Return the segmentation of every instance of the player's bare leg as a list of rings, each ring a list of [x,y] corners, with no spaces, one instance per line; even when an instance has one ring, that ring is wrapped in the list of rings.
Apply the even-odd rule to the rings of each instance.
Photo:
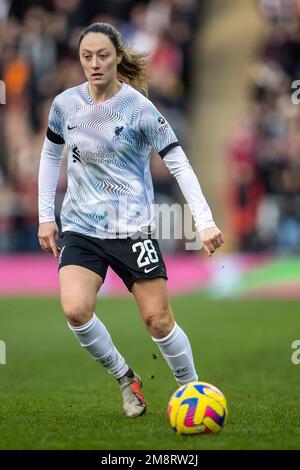
[[[142,280],[136,281],[132,288],[132,292],[135,298],[143,320],[146,327],[153,339],[157,344],[162,354],[172,371],[178,384],[182,384],[198,380],[198,377],[195,370],[191,347],[188,338],[182,329],[176,324],[170,303],[168,298],[167,283],[164,278],[156,278],[158,279]]]
[[[73,265],[69,265],[61,268],[59,272],[60,288],[60,295],[62,308],[70,326],[79,327],[88,322],[92,317],[95,310],[97,298],[97,294],[103,282],[102,278],[97,274],[90,270],[80,266]]]
[[[135,417],[144,413],[146,408],[145,402],[140,392],[141,385],[140,378],[133,373],[123,357],[116,348],[113,343],[110,335],[105,327],[98,317],[94,314],[97,298],[97,294],[103,282],[102,278],[94,272],[83,267],[72,265],[61,267],[59,275],[60,280],[61,300],[62,307],[68,321],[69,326],[83,348],[87,350],[96,361],[104,367],[119,381],[123,399],[123,407],[125,412],[128,417]]]

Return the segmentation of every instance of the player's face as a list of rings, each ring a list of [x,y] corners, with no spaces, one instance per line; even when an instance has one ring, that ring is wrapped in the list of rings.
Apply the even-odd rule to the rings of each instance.
[[[115,48],[112,42],[105,34],[99,33],[88,33],[83,39],[81,43],[79,52],[80,56],[80,59],[86,78],[92,85],[104,87],[110,84],[110,82],[116,79],[117,69],[117,65],[121,62],[122,56],[118,56]]]

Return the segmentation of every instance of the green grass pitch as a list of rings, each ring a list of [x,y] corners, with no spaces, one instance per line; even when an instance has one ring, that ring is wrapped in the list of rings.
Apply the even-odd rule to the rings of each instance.
[[[0,365],[0,449],[177,449],[300,449],[300,367],[292,364],[292,342],[300,337],[300,318],[299,303],[291,301],[211,301],[195,295],[172,299],[172,305],[178,322],[185,330],[191,341],[200,380],[212,383],[223,391],[228,401],[229,409],[228,423],[219,435],[193,436],[177,436],[169,426],[166,416],[168,399],[177,386],[155,345],[144,329],[133,299],[99,299],[97,312],[107,326],[117,346],[137,372],[142,375],[148,407],[147,415],[131,421],[123,415],[120,394],[116,382],[81,349],[66,325],[57,299],[0,299],[0,339],[6,343],[6,365]]]

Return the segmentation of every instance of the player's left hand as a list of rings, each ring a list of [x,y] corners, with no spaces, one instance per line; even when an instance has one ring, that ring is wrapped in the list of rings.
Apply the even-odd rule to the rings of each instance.
[[[221,246],[224,242],[224,235],[216,226],[214,227],[207,228],[201,231],[200,232],[200,238],[203,244],[203,247],[210,258],[215,251],[215,250],[221,247]]]

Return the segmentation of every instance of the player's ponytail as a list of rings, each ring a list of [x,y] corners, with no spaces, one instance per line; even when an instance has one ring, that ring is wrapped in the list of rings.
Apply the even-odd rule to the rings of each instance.
[[[147,96],[148,94],[148,89],[149,79],[146,70],[147,63],[145,58],[145,54],[137,52],[130,48],[125,46],[122,40],[121,35],[113,26],[107,23],[103,23],[95,23],[86,28],[80,35],[78,50],[83,39],[88,33],[102,33],[109,37],[115,48],[117,53],[122,55],[122,59],[117,68],[118,77],[125,80],[136,89]]]
[[[141,53],[135,51],[130,48],[124,48],[122,54],[122,60],[117,69],[121,79],[123,77],[128,80],[131,85],[146,96],[148,95],[148,89],[149,79],[146,70],[146,64],[145,55]]]

